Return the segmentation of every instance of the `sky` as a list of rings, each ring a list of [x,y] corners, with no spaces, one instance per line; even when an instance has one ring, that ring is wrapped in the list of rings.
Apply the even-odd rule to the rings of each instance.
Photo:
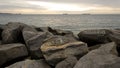
[[[0,13],[14,13],[29,14],[60,14],[64,13],[75,14],[81,14],[85,13],[98,14],[120,14],[120,0],[1,0],[0,3]]]

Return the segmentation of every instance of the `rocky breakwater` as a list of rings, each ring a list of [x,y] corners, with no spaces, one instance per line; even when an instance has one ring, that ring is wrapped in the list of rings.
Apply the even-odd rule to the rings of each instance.
[[[16,22],[10,22],[7,24],[0,24],[0,68],[120,68],[120,57],[119,59],[120,51],[120,30],[118,29],[99,29],[85,30],[81,31],[78,35],[78,37],[74,36],[74,35],[71,31],[67,31],[58,29],[54,29],[50,27],[39,27],[28,25],[22,23]]]

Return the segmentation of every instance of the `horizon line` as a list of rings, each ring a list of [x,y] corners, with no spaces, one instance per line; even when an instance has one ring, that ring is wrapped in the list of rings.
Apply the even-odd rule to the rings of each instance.
[[[90,14],[90,15],[94,14],[92,15],[97,14],[120,14],[120,13],[57,13],[61,15],[62,14],[66,14],[70,15],[75,14],[81,14],[79,15],[86,14]],[[33,15],[38,15],[36,14],[30,13],[26,14],[28,13],[6,13],[0,12],[0,14],[15,14],[26,15],[30,15],[28,14]],[[40,14],[41,15],[58,15],[55,13],[48,14],[44,13],[46,14]],[[39,13],[37,14],[39,15]]]

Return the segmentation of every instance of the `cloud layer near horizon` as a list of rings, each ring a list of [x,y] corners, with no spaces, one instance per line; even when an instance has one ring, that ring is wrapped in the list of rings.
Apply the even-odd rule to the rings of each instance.
[[[52,14],[67,13],[75,14],[78,13],[96,13],[94,14],[98,13],[96,14],[101,13],[99,14],[108,13],[120,13],[120,0],[103,0],[105,1],[101,0],[48,0],[50,1],[46,0],[13,0],[15,1],[11,0],[3,0],[5,1],[0,1],[0,12],[12,13],[16,13],[31,14]]]

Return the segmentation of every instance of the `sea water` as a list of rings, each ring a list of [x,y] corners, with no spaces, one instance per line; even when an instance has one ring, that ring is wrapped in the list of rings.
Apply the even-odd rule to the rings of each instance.
[[[66,15],[60,14],[37,14],[39,15],[33,14],[11,14],[5,15],[7,14],[1,14],[0,17],[0,24],[5,24],[9,22],[20,22],[30,25],[34,25],[40,27],[45,27],[49,26],[53,28],[61,29],[66,30],[70,30],[74,32],[75,33],[77,33],[81,31],[81,30],[92,29],[119,29],[120,27],[120,15],[118,14],[92,14],[88,15],[76,14],[70,14]]]

